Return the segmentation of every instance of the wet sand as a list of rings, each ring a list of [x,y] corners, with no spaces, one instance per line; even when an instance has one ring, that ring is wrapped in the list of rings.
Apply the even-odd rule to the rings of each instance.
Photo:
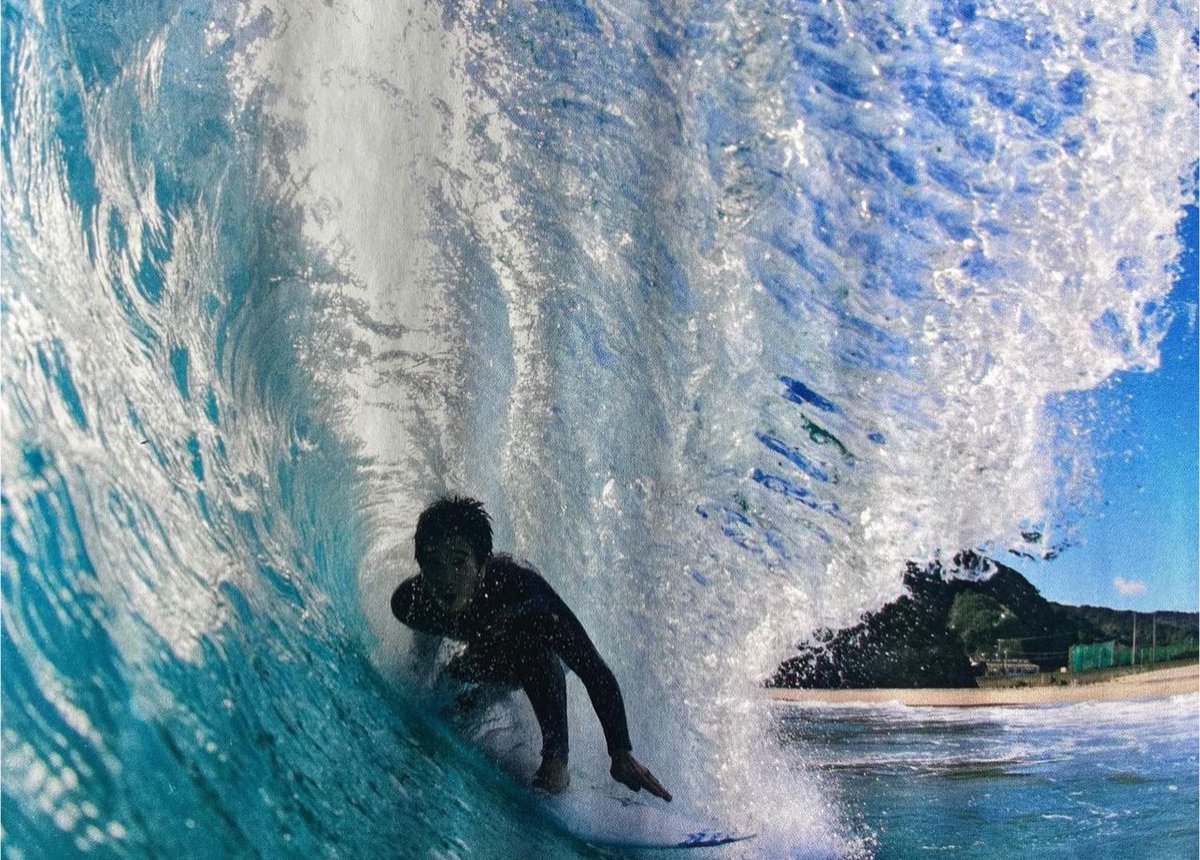
[[[1015,688],[941,689],[924,688],[910,689],[882,689],[829,690],[809,689],[772,689],[767,692],[773,700],[792,702],[857,703],[894,702],[907,705],[926,707],[980,707],[1146,699],[1200,692],[1200,665],[1190,665],[1121,676],[1108,681],[1057,686]]]

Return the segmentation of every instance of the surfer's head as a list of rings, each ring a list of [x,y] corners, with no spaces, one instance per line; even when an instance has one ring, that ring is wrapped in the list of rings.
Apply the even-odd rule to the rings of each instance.
[[[458,612],[468,603],[480,581],[483,567],[492,552],[492,536],[490,520],[479,500],[455,496],[440,499],[429,506],[419,516],[414,537],[415,555],[430,595],[444,610]]]

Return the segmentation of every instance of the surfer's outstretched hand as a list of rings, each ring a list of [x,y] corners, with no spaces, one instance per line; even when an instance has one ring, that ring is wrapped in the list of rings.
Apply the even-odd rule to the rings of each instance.
[[[633,790],[638,791],[644,788],[652,794],[668,802],[672,800],[672,796],[650,771],[635,758],[630,751],[619,751],[612,756],[612,764],[609,772],[613,778]]]

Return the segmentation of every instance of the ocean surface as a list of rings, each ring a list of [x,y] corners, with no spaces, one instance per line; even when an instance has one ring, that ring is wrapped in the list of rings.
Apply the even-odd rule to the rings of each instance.
[[[863,843],[878,858],[942,857],[1003,858],[1193,858],[1200,842],[1200,798],[1197,726],[1200,714],[1196,695],[1141,702],[1095,702],[1056,706],[957,709],[893,706],[775,706],[776,736],[799,770],[821,772],[825,793],[842,807],[844,820],[857,823]]]
[[[910,857],[950,844],[962,856],[997,856],[1001,846],[1062,845],[1062,856],[1094,856],[1161,837],[1166,853],[1195,844],[1195,700],[1106,717],[1106,711],[991,713],[985,719],[822,713],[811,726],[766,705],[758,685],[809,629],[846,624],[899,594],[903,564],[958,552],[1053,554],[1097,504],[1096,451],[1119,426],[1088,395],[1115,371],[1157,368],[1180,248],[1179,222],[1196,195],[1196,3],[905,2],[886,5],[790,2],[138,2],[4,0],[0,460],[3,464],[0,851],[4,857],[606,857],[550,829],[515,786],[438,717],[387,604],[393,587],[414,572],[410,534],[419,509],[444,491],[474,493],[492,511],[499,547],[531,560],[575,609],[623,685],[636,752],[674,792],[678,809],[761,835],[727,856]],[[604,773],[600,730],[572,681],[573,762],[585,772]],[[1111,775],[1083,749],[1120,749]],[[1171,743],[1140,747],[1167,720]]]

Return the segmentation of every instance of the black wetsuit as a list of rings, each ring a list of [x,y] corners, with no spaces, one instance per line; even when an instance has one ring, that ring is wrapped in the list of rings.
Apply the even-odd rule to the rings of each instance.
[[[468,604],[456,615],[443,610],[432,600],[420,575],[408,579],[397,588],[390,601],[393,614],[403,623],[417,631],[453,638],[467,643],[467,651],[447,668],[463,680],[499,682],[519,686],[526,692],[543,733],[543,756],[567,758],[568,742],[565,677],[563,663],[582,680],[601,723],[610,755],[631,748],[622,697],[615,677],[599,655],[580,622],[539,573],[507,556],[498,554],[488,559],[478,588]]]

